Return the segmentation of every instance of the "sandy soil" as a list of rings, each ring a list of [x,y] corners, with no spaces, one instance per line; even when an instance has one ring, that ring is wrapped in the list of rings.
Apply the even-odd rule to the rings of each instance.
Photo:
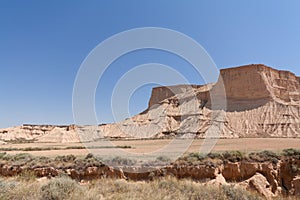
[[[171,153],[172,152],[182,151],[182,148],[188,147],[187,152],[199,152],[204,140],[202,139],[192,140],[194,141],[185,140],[175,141],[175,143],[175,145],[167,146],[169,144],[174,141],[170,140],[164,139],[166,140],[127,140],[111,141],[107,143],[99,142],[95,142],[86,144],[86,145],[96,147],[105,147],[103,148],[93,149],[92,152],[100,153],[104,155],[110,154],[116,148],[105,148],[108,146],[121,146],[128,145],[133,148],[127,149],[117,149],[122,151],[134,153],[139,153],[143,154],[153,152],[161,149],[162,147],[166,151]],[[238,139],[219,139],[213,149],[213,151],[239,150],[245,152],[254,151],[271,150],[276,152],[287,148],[300,148],[300,138],[240,138]],[[65,150],[58,150],[36,151],[8,151],[7,153],[11,154],[22,153],[29,153],[38,156],[50,156],[65,155],[72,154],[78,156],[83,156],[89,153],[90,150],[84,149],[67,149]],[[78,143],[64,143],[66,144],[58,143],[28,143],[26,144],[6,144],[0,145],[0,148],[9,148],[13,147],[15,148],[38,147],[58,147],[62,148],[74,146],[84,146],[84,144]],[[191,143],[189,146],[189,141]]]

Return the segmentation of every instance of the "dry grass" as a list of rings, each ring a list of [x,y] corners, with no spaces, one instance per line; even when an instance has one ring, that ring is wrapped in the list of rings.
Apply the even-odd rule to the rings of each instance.
[[[41,182],[29,180],[20,180],[12,178],[5,180],[4,179],[0,180],[0,199],[47,199],[51,200],[70,199],[74,200],[78,199],[111,199],[115,200],[122,199],[141,199],[145,200],[160,199],[168,200],[179,199],[185,200],[186,199],[208,200],[212,199],[217,200],[250,200],[263,199],[256,194],[243,189],[230,186],[223,186],[219,187],[213,186],[205,186],[190,180],[178,180],[174,178],[167,178],[159,179],[149,182],[132,182],[123,180],[105,179],[97,180],[85,185],[81,185],[77,182],[65,176],[62,176]]]

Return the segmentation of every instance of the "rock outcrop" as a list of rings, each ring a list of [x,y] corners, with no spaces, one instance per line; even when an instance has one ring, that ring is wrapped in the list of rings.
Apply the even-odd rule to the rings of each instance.
[[[183,85],[153,88],[148,109],[138,115],[118,123],[105,125],[99,128],[104,137],[154,137],[158,138],[179,136],[186,137],[194,137],[203,138],[209,135],[213,137],[229,138],[242,137],[300,137],[300,78],[290,72],[277,70],[271,68],[264,65],[247,65],[247,66],[225,69],[221,70],[218,82],[214,84],[202,85]],[[210,135],[209,132],[212,126],[218,127],[215,135]]]
[[[19,127],[9,128],[0,130],[0,140],[13,140],[21,138],[29,139],[33,139],[44,142],[48,141],[53,142],[76,142],[97,139],[106,137],[117,138],[157,138],[180,137],[194,137],[198,138],[213,137],[229,138],[244,137],[300,137],[300,78],[290,72],[286,71],[276,70],[261,64],[224,69],[220,70],[220,76],[217,82],[213,84],[203,85],[182,85],[161,87],[153,88],[148,108],[143,112],[133,117],[117,123],[94,126],[50,126],[26,125]]]
[[[207,185],[215,185],[219,186],[232,184],[238,187],[242,187],[246,189],[256,191],[268,199],[281,195],[289,195],[300,196],[300,166],[299,157],[282,157],[277,163],[266,161],[261,162],[244,160],[237,162],[226,161],[213,163],[205,162],[197,164],[181,161],[158,167],[152,166],[152,171],[141,169],[140,167],[122,166],[114,167],[105,165],[97,161],[86,160],[85,162],[71,161],[70,160],[63,164],[58,162],[54,163],[49,160],[39,166],[30,164],[31,160],[27,160],[28,164],[21,162],[17,164],[4,160],[0,160],[0,176],[15,176],[25,172],[32,171],[38,177],[46,177],[51,178],[63,174],[65,174],[79,181],[87,181],[95,179],[106,178],[123,179],[135,181],[150,181],[160,177],[166,177],[171,176],[180,179],[192,179]]]
[[[78,127],[74,125],[63,125],[59,126],[51,125],[39,125],[25,124],[21,126],[8,128],[4,129],[0,129],[0,138],[2,141],[19,142],[33,141],[46,142],[58,142],[62,143],[71,142],[79,142],[80,140],[77,130]]]
[[[249,179],[239,184],[241,186],[246,188],[247,189],[251,189],[255,190],[260,194],[267,198],[268,199],[270,199],[275,196],[272,192],[270,188],[270,185],[266,178],[261,174],[257,173]]]

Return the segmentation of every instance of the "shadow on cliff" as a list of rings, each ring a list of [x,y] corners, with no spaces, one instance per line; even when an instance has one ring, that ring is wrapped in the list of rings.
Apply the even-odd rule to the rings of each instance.
[[[271,101],[270,99],[261,99],[245,100],[227,99],[225,100],[227,101],[223,100],[222,104],[218,104],[218,102],[219,100],[214,101],[213,106],[211,100],[204,100],[204,102],[207,101],[207,102],[204,107],[211,110],[223,110],[227,112],[240,112],[247,111],[259,108],[265,105]],[[200,99],[200,106],[202,101]]]

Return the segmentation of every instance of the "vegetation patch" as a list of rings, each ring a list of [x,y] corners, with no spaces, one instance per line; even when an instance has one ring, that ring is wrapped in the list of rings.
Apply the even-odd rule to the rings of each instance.
[[[30,147],[22,148],[8,147],[4,147],[0,148],[0,151],[45,151],[58,150],[62,150],[79,149],[98,149],[115,148],[133,148],[130,146],[127,145],[123,146],[92,146],[88,147],[82,146],[78,146],[60,147]]]
[[[33,143],[37,141],[37,139],[30,139],[20,138],[16,138],[18,139],[10,140],[2,140],[5,142],[13,144],[20,144],[29,143]]]
[[[260,162],[271,162],[275,164],[279,161],[281,157],[280,155],[275,153],[271,151],[263,151],[261,152],[254,152],[249,154],[248,157],[250,160]]]
[[[217,186],[205,186],[190,180],[180,180],[173,178],[162,178],[149,182],[134,182],[122,180],[110,179],[102,179],[93,181],[87,184],[82,185],[66,176],[61,176],[42,182],[30,182],[23,180],[9,179],[11,180],[0,180],[0,199],[23,199],[52,200],[77,200],[85,199],[89,200],[104,199],[113,200],[134,199],[142,199],[146,200],[159,199],[173,200],[174,199],[188,200],[192,199],[199,200],[207,200],[211,199],[218,200],[260,200],[264,199],[257,194],[238,187],[231,185],[219,187]]]
[[[300,149],[295,149],[289,148],[291,149],[284,149],[282,155],[292,157],[298,159],[300,159]]]

